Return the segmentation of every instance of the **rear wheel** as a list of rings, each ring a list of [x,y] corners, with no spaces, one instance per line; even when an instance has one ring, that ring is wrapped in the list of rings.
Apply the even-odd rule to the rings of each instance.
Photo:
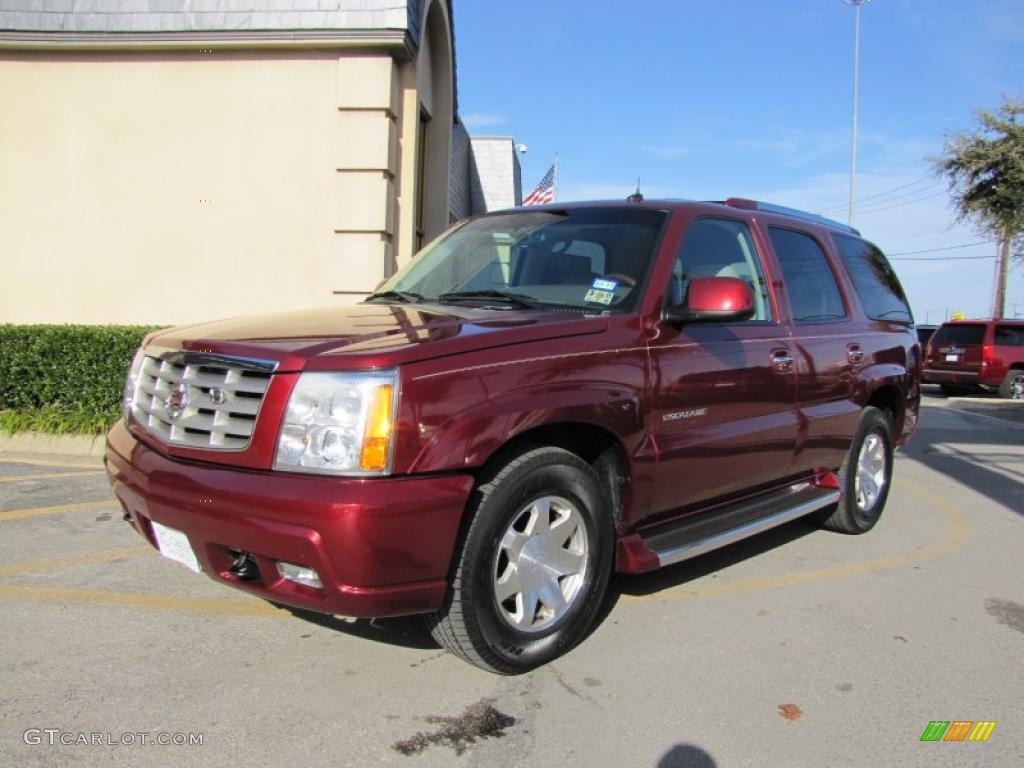
[[[825,527],[834,531],[851,534],[860,534],[868,531],[878,522],[887,499],[892,473],[892,427],[888,414],[871,406],[864,409],[854,440],[840,470],[844,485],[844,492],[835,508],[824,521]]]
[[[610,574],[613,551],[612,515],[606,492],[593,469],[574,454],[559,448],[547,447],[530,450],[509,462],[477,489],[468,529],[457,557],[450,592],[443,609],[427,618],[433,636],[443,647],[472,664],[489,671],[507,674],[524,672],[559,656],[583,638],[597,614]]]
[[[1017,369],[1009,370],[1000,385],[998,390],[1000,395],[1005,398],[1016,399],[1024,399],[1024,369]]]

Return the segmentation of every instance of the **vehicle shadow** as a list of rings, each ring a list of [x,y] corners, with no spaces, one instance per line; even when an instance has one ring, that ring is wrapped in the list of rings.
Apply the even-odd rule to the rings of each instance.
[[[419,615],[376,619],[350,619],[277,604],[279,608],[286,610],[296,617],[313,624],[353,637],[396,646],[421,650],[432,650],[440,647],[432,638],[423,618]]]
[[[647,596],[726,570],[730,567],[776,548],[781,547],[821,530],[818,520],[818,514],[796,520],[722,549],[713,551],[690,560],[645,574],[613,574],[604,603],[594,625],[595,630],[610,615],[621,596]]]
[[[921,424],[913,438],[900,452],[903,456],[919,463],[963,485],[1024,517],[1024,472],[1019,469],[1022,456],[1020,449],[1024,442],[1024,432],[1019,425],[1008,419],[1003,429],[986,418],[983,425],[980,420],[971,419],[970,414],[991,415],[997,408],[1001,414],[1008,408],[1015,416],[1018,410],[1024,417],[1024,407],[1004,400],[975,399],[959,401],[955,407],[947,409],[930,409],[922,418]],[[973,451],[971,446],[983,446],[984,450]]]
[[[799,539],[820,529],[812,517],[789,523],[724,549],[708,553],[692,560],[647,574],[636,575],[614,574],[597,616],[581,642],[600,626],[612,612],[621,595],[638,596],[649,595],[726,569],[733,565]],[[433,639],[422,616],[411,616],[375,619],[349,619],[277,604],[275,605],[302,620],[351,637],[417,650],[432,650],[440,647]],[[665,765],[690,765],[691,763],[676,761]],[[705,763],[694,762],[698,766]]]

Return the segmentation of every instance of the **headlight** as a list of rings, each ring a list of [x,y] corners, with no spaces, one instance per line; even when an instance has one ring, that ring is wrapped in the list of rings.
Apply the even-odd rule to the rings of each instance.
[[[127,421],[131,414],[136,395],[138,380],[145,357],[144,349],[140,347],[135,354],[124,385],[122,404],[124,417]]]
[[[301,472],[346,475],[381,475],[390,473],[393,448],[393,439],[398,397],[398,372],[391,370],[335,373],[321,372],[302,373],[291,394],[282,425],[274,465],[275,469]]]

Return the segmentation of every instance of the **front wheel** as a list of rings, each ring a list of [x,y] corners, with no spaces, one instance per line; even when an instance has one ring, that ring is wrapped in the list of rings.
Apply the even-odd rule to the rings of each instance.
[[[450,591],[443,609],[427,618],[434,639],[452,653],[485,670],[505,674],[522,673],[559,656],[580,641],[593,622],[606,589],[612,565],[613,545],[612,516],[608,497],[593,469],[576,455],[559,448],[545,447],[527,451],[508,463],[478,488],[471,510],[469,526],[456,560]]]
[[[867,533],[877,522],[885,506],[891,481],[893,456],[892,439],[892,427],[888,414],[870,405],[863,410],[858,428],[846,458],[840,469],[844,490],[839,502],[824,521],[825,527],[834,531],[851,534]]]

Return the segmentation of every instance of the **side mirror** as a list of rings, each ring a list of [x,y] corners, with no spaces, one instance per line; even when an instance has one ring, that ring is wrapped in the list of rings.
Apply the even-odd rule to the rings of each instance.
[[[753,293],[749,284],[741,279],[732,277],[702,277],[692,279],[689,284],[685,300],[683,304],[670,307],[665,311],[664,320],[674,323],[695,322],[729,322],[746,320],[752,317],[755,311]]]

